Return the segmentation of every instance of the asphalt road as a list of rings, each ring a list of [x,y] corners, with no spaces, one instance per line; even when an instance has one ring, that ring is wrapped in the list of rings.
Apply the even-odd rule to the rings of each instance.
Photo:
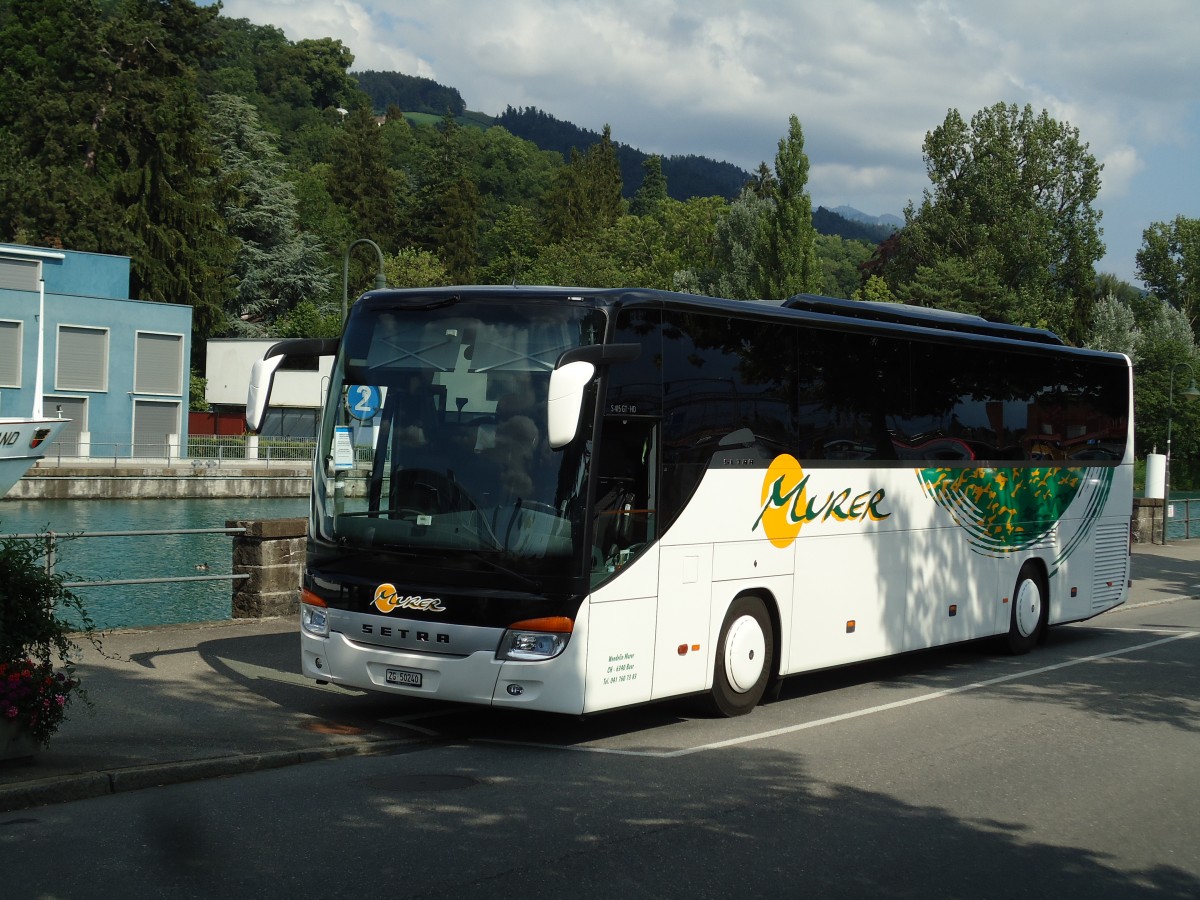
[[[465,897],[491,893],[524,898],[763,897],[1198,897],[1200,889],[1200,599],[1181,599],[1118,610],[1085,624],[1053,629],[1049,642],[1026,657],[1007,657],[988,644],[960,646],[787,680],[780,700],[734,721],[705,718],[687,700],[579,720],[324,696],[321,704],[339,706],[342,724],[386,737],[381,755],[357,756],[0,813],[0,894],[5,900],[131,897]]]

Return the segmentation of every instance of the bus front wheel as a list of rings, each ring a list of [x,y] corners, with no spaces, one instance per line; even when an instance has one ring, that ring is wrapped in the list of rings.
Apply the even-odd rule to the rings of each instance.
[[[713,685],[709,699],[714,712],[730,718],[748,713],[758,704],[773,673],[773,629],[769,614],[763,601],[755,596],[740,597],[732,604],[724,620],[717,649]]]
[[[1049,597],[1044,578],[1038,566],[1028,561],[1022,568],[1018,576],[1011,603],[1010,626],[1006,639],[1006,645],[1009,652],[1015,655],[1028,653],[1040,640],[1045,630],[1048,617]]]

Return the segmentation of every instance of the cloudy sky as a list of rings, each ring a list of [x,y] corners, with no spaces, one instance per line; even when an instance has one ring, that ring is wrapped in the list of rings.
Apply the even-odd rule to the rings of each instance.
[[[533,106],[592,131],[609,123],[614,139],[649,153],[706,155],[751,170],[773,158],[791,113],[798,116],[804,130],[813,205],[850,205],[873,215],[897,214],[928,185],[920,145],[952,107],[966,118],[997,102],[1028,104],[1074,126],[1104,167],[1099,206],[1108,253],[1098,268],[1136,284],[1134,256],[1149,223],[1200,215],[1200,2],[1185,0],[744,0],[223,0],[223,14],[281,28],[290,40],[328,36],[340,39],[356,57],[354,67],[424,76],[459,90],[468,108],[496,115],[507,106]]]

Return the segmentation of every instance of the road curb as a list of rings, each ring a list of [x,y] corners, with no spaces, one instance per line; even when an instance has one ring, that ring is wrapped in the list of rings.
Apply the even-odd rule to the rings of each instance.
[[[328,746],[200,759],[58,776],[0,787],[0,812],[9,812],[40,806],[86,799],[154,787],[182,783],[352,756],[382,755],[414,745],[413,739],[357,741]]]

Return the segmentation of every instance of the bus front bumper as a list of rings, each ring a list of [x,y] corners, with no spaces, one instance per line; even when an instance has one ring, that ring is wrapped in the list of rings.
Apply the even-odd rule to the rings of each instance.
[[[301,631],[301,660],[303,676],[348,688],[385,692],[407,697],[530,709],[575,714],[582,712],[579,661],[580,644],[574,641],[560,657],[538,662],[514,662],[497,659],[494,652],[480,651],[460,657],[415,653],[352,642],[338,631],[321,638]]]

